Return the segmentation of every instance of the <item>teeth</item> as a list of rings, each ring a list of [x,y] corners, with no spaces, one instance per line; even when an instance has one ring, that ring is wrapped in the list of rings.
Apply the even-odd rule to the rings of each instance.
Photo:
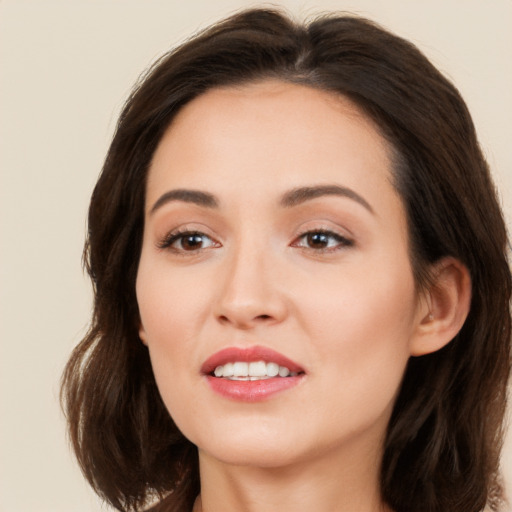
[[[249,364],[246,362],[235,362],[234,365],[233,375],[236,377],[245,377],[249,375]]]
[[[288,376],[290,372],[288,368],[279,366],[279,376],[282,377],[286,377]]]
[[[266,364],[267,375],[270,377],[274,377],[278,375],[279,373],[279,368],[280,368],[278,364],[270,362]]]
[[[225,377],[230,377],[234,375],[234,367],[233,363],[226,363],[228,364],[224,365],[222,372],[222,376]],[[219,367],[222,368],[222,367],[223,366]]]
[[[262,377],[267,376],[267,372],[266,363],[263,361],[260,361],[256,362],[252,362],[249,364],[248,373],[251,377]]]
[[[221,377],[228,378],[231,380],[256,380],[265,379],[278,376],[283,377],[296,376],[298,372],[292,372],[286,367],[277,365],[279,364],[272,362],[267,363],[262,360],[255,362],[248,363],[246,362],[231,362],[216,367],[214,371],[215,377]]]

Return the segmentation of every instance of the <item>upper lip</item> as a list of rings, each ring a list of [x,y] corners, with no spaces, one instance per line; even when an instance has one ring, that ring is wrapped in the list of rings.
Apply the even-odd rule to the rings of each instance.
[[[281,366],[288,368],[291,372],[304,373],[304,369],[298,364],[281,354],[267,347],[259,346],[246,347],[248,348],[234,347],[229,347],[221,350],[215,353],[204,362],[201,368],[202,374],[209,374],[213,372],[217,366],[224,365],[229,362],[254,362],[258,361],[273,362]]]

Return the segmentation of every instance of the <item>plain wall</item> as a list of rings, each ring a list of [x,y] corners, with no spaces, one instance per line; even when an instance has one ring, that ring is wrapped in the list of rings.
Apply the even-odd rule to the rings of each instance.
[[[113,131],[118,112],[138,74],[156,57],[197,30],[242,7],[259,5],[239,0],[189,0],[185,1],[121,0],[32,0],[0,0],[0,206],[1,210],[0,345],[0,512],[96,512],[106,509],[87,487],[69,450],[58,402],[59,376],[71,350],[85,332],[91,308],[90,286],[80,267],[88,201]],[[512,86],[512,4],[511,0],[428,0],[288,1],[274,2],[301,17],[328,10],[344,10],[364,14],[417,44],[457,85],[472,111],[482,145],[498,183],[509,226],[512,220],[512,156],[511,152]],[[508,440],[503,459],[503,471],[512,490],[512,442]]]

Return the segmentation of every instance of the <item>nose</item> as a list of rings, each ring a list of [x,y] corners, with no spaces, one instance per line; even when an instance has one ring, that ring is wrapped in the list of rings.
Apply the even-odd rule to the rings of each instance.
[[[215,309],[215,316],[220,323],[244,330],[248,330],[261,325],[270,325],[282,322],[287,316],[287,305],[285,297],[279,283],[279,270],[267,255],[251,250],[247,250],[234,255],[226,264],[217,302]]]

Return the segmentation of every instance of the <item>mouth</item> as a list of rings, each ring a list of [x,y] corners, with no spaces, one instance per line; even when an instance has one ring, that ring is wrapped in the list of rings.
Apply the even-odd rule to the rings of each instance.
[[[253,381],[279,377],[284,378],[297,376],[299,372],[292,372],[287,366],[282,366],[275,362],[267,362],[260,360],[261,361],[250,362],[236,361],[217,366],[211,375],[218,378],[226,378],[230,380],[247,381]]]
[[[259,346],[247,348],[232,347],[218,352],[209,358],[202,366],[201,372],[206,378],[212,390],[229,399],[254,402],[266,399],[275,394],[288,389],[299,383],[305,375],[305,370],[299,365],[283,355],[268,348]]]

